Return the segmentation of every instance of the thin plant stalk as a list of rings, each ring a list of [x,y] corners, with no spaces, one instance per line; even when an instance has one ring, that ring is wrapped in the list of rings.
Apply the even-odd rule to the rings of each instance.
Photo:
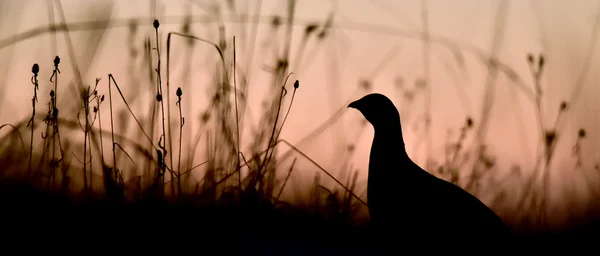
[[[432,151],[433,145],[431,127],[431,100],[432,94],[431,81],[431,44],[429,38],[429,19],[428,4],[427,0],[423,0],[422,3],[422,7],[421,9],[422,13],[423,35],[423,45],[422,49],[423,53],[422,57],[423,59],[423,64],[424,76],[426,87],[425,107],[426,117],[426,143],[425,164],[426,168],[431,169],[430,162],[431,164]]]
[[[285,80],[281,93],[279,100],[278,108],[276,113],[276,117],[274,122],[272,131],[269,139],[268,144],[267,150],[271,149],[271,154],[267,153],[265,156],[265,158],[260,166],[258,170],[259,172],[259,180],[260,178],[260,172],[261,174],[263,168],[267,168],[266,167],[271,158],[273,150],[271,148],[271,144],[272,144],[274,139],[275,139],[277,124],[279,119],[279,115],[281,110],[282,100],[286,93],[285,85],[290,76],[295,73],[290,73]]]
[[[104,95],[101,96],[96,98],[97,104],[97,109],[98,115],[99,127],[100,133],[99,131],[100,143],[100,152],[102,165],[104,166],[105,163],[104,158],[103,140],[102,133],[101,116],[100,103],[104,101]]]
[[[89,85],[87,89],[88,90],[84,90],[84,105],[85,119],[84,140],[84,160],[83,158],[84,185],[85,193],[88,193],[87,188],[88,190],[87,183],[87,147],[88,135],[89,117],[88,119],[89,111],[89,105],[88,100],[89,96]]]
[[[234,91],[234,100],[235,110],[236,132],[236,139],[237,147],[236,151],[238,152],[236,155],[237,155],[236,160],[236,168],[238,168],[240,164],[240,158],[239,153],[241,150],[240,145],[239,119],[238,107],[237,92],[237,83],[236,76],[237,78],[236,67],[237,63],[236,62],[236,44],[235,35],[233,38],[233,69]],[[238,185],[241,189],[241,171],[239,171],[238,174]]]
[[[160,137],[164,139],[163,141],[163,145],[160,144],[161,139],[158,146],[162,149],[161,161],[161,170],[164,175],[166,165],[165,167],[165,162],[167,154],[168,153],[165,147],[166,142],[167,144],[165,121],[165,114],[162,89],[161,74],[161,60],[159,40],[158,30],[159,26],[159,21],[154,19],[153,25],[155,29],[155,36],[157,56],[158,60],[157,67],[155,70],[157,74],[157,95],[156,100],[160,103],[161,107],[162,125],[163,134]],[[173,195],[175,191],[175,185],[173,182],[171,187]],[[172,156],[171,158],[171,167],[172,165]]]
[[[52,139],[52,163],[51,168],[52,168],[51,172],[52,178],[52,187],[54,188],[56,180],[56,170],[58,162],[56,159],[56,138],[59,133],[58,116],[58,105],[57,107],[58,99],[58,74],[60,74],[60,71],[58,67],[60,63],[60,59],[57,55],[54,60],[54,69],[50,81],[54,83],[54,93],[52,96],[52,107],[51,105],[52,111],[52,118],[51,116],[53,130]],[[60,136],[58,136],[59,142],[60,146]]]
[[[180,124],[179,127],[179,140],[178,159],[177,176],[178,185],[177,183],[178,189],[178,194],[180,197],[182,193],[181,182],[181,159],[182,139],[183,127],[185,123],[185,120],[182,115],[182,109],[181,104],[182,92],[181,88],[178,88],[176,93],[178,98],[178,100],[176,103],[177,107],[178,105],[179,115]]]
[[[117,169],[116,152],[115,146],[114,127],[114,123],[112,97],[111,80],[112,74],[108,74],[109,100],[110,109],[111,129],[112,148],[113,162],[113,173],[111,173],[111,176],[115,174]],[[116,180],[115,177],[111,177]]]
[[[32,67],[33,78],[32,76],[31,81],[31,82],[34,86],[32,102],[32,116],[30,120],[29,121],[28,125],[31,125],[30,144],[29,158],[28,171],[28,177],[31,173],[31,168],[33,152],[33,138],[34,130],[35,124],[34,126],[35,114],[35,107],[36,103],[38,100],[37,96],[37,92],[39,88],[38,83],[39,66],[36,62]]]

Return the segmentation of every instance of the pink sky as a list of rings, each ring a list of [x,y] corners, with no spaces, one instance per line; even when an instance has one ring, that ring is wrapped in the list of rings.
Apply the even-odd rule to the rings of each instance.
[[[584,126],[589,133],[583,146],[586,167],[590,170],[598,158],[598,137],[595,132],[600,124],[598,99],[600,92],[596,87],[599,50],[589,52],[589,48],[599,6],[595,0],[562,1],[428,0],[427,4],[429,30],[434,40],[431,44],[431,99],[433,154],[439,158],[443,155],[448,129],[458,130],[468,115],[477,123],[481,118],[482,101],[488,75],[487,68],[473,52],[495,57],[511,68],[522,80],[527,90],[533,90],[533,82],[526,61],[527,53],[543,53],[547,59],[541,84],[544,91],[544,122],[548,126],[553,124],[561,101],[569,100],[590,53],[589,72],[583,79],[581,95],[571,107],[566,127],[557,147],[557,160],[553,164],[553,176],[557,189],[564,184],[582,184],[583,177],[569,173],[574,165],[571,149],[578,129]],[[307,56],[315,46],[314,40],[308,43],[301,68],[291,67],[301,84],[281,137],[293,143],[308,134],[349,101],[363,95],[354,91],[361,79],[371,80],[375,91],[389,95],[401,111],[407,147],[410,156],[422,166],[425,146],[415,147],[422,134],[413,130],[418,123],[413,121],[425,112],[424,97],[418,95],[411,110],[402,94],[394,88],[394,82],[401,76],[405,87],[414,87],[415,80],[424,77],[422,41],[418,38],[422,25],[422,1],[362,0],[331,1],[315,0],[301,0],[296,2],[296,23],[316,22],[322,24],[333,11],[334,15],[334,29],[328,39],[317,47],[312,56]],[[47,33],[7,46],[3,45],[10,37],[49,24],[47,1],[35,0],[22,1],[12,0],[0,3],[0,59],[10,60],[1,62],[0,77],[5,81],[1,99],[0,119],[1,123],[14,122],[30,115],[31,85],[29,81],[31,65],[36,61],[41,66],[40,102],[38,112],[44,114],[50,85],[48,81],[55,52],[52,48],[53,37]],[[493,86],[495,91],[487,141],[496,157],[500,174],[514,164],[520,164],[524,170],[532,169],[538,133],[533,105],[505,74],[500,74]],[[90,65],[83,81],[93,86],[95,77],[101,77],[106,84],[106,73],[112,73],[129,96],[136,93],[126,86],[131,83],[127,69],[128,27],[109,28],[101,38],[89,31],[71,33],[78,65]],[[369,126],[360,136],[354,127],[361,118],[359,112],[347,110],[336,126],[300,148],[315,160],[334,173],[339,174],[334,147],[357,142],[352,165],[361,171],[361,179],[365,180],[372,130]],[[143,18],[151,16],[150,1],[115,1],[111,12],[102,13],[109,1],[61,1],[67,23],[110,19]],[[287,1],[263,0],[260,15],[265,23],[259,27],[252,69],[245,72],[251,73],[251,111],[257,114],[270,77],[262,68],[272,63],[271,57],[261,50],[261,45],[275,42],[267,40],[269,15],[285,15]],[[192,76],[194,91],[184,91],[184,100],[190,100],[195,113],[185,113],[193,130],[196,117],[205,107],[207,79],[214,65],[202,66],[208,59],[217,56],[211,48],[201,45],[192,58]],[[205,8],[215,1],[158,1],[157,14],[160,20],[169,20],[161,26],[161,42],[165,44],[167,31],[179,31],[176,17],[182,17],[189,12],[197,18],[209,17]],[[62,59],[60,81],[69,81],[73,76],[64,36],[57,33],[58,53]],[[217,42],[217,23],[195,23],[191,28],[194,35]],[[235,35],[238,42],[246,42],[239,25],[227,10],[223,17],[227,25],[227,39]],[[143,37],[154,33],[149,24],[140,28],[133,42],[143,52]],[[173,66],[172,90],[186,82],[179,78],[183,66]],[[253,14],[257,1],[237,1],[238,13],[244,13],[249,8]],[[292,43],[293,54],[300,41],[305,26],[295,26]],[[245,63],[249,50],[239,48],[238,61]],[[89,46],[99,44],[97,55],[90,60]],[[457,51],[440,42],[455,42]],[[457,57],[462,59],[464,70],[457,64]],[[183,58],[182,54],[174,51],[174,58]],[[56,6],[54,20],[60,21]],[[183,47],[182,43],[174,43],[174,48]],[[597,174],[592,174],[594,182],[598,181]],[[378,66],[389,57],[384,67]],[[108,94],[104,86],[99,92]]]

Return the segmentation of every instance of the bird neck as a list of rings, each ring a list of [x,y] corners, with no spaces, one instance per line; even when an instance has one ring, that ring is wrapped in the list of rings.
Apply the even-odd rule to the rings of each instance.
[[[383,146],[388,150],[393,151],[401,156],[407,156],[406,152],[405,145],[403,138],[401,126],[399,124],[394,126],[387,125],[383,127],[377,127],[375,130],[374,138],[377,142]]]

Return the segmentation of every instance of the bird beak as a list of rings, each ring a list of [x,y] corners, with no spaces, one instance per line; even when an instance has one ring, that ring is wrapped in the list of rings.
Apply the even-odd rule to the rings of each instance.
[[[350,103],[347,107],[349,108],[353,108],[358,109],[358,101],[354,101]]]

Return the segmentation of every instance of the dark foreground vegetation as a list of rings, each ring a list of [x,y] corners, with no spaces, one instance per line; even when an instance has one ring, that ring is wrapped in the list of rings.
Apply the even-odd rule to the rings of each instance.
[[[86,196],[82,193],[78,198],[59,193],[43,192],[23,182],[3,181],[0,187],[1,217],[3,221],[1,234],[7,247],[20,246],[25,240],[29,243],[60,244],[69,241],[69,245],[48,248],[49,252],[55,250],[63,252],[79,247],[92,248],[100,247],[104,249],[166,250],[187,251],[200,249],[206,253],[277,255],[369,255],[380,253],[381,249],[374,240],[377,235],[369,231],[369,223],[355,223],[341,215],[332,217],[315,210],[284,205],[276,205],[251,192],[233,193],[211,203],[202,202],[202,197],[184,197],[176,202],[148,197],[132,201],[122,201],[106,200],[99,196]],[[480,248],[465,241],[456,248],[434,247],[444,241],[423,241],[425,250],[463,251],[482,250],[492,253],[513,248],[512,250],[551,251],[555,248],[593,249],[598,236],[599,225],[597,221],[558,233],[515,234],[515,246],[501,245],[497,248]],[[398,237],[397,251],[411,244],[403,244],[403,237]]]
[[[177,202],[171,202],[150,197],[128,202],[103,200],[99,197],[83,197],[75,198],[59,193],[43,192],[25,183],[9,182],[4,181],[0,187],[0,192],[2,212],[0,216],[3,220],[2,236],[12,240],[24,239],[31,242],[51,242],[72,241],[81,245],[94,246],[125,247],[134,246],[165,248],[176,247],[181,250],[186,247],[197,248],[204,248],[209,251],[235,253],[263,253],[284,254],[292,252],[304,254],[312,254],[316,250],[323,252],[331,250],[337,254],[356,254],[369,248],[368,229],[367,224],[356,225],[342,218],[329,218],[322,214],[306,209],[275,205],[247,192],[241,197],[234,200],[223,200],[212,203],[201,203],[202,197],[185,197]]]

